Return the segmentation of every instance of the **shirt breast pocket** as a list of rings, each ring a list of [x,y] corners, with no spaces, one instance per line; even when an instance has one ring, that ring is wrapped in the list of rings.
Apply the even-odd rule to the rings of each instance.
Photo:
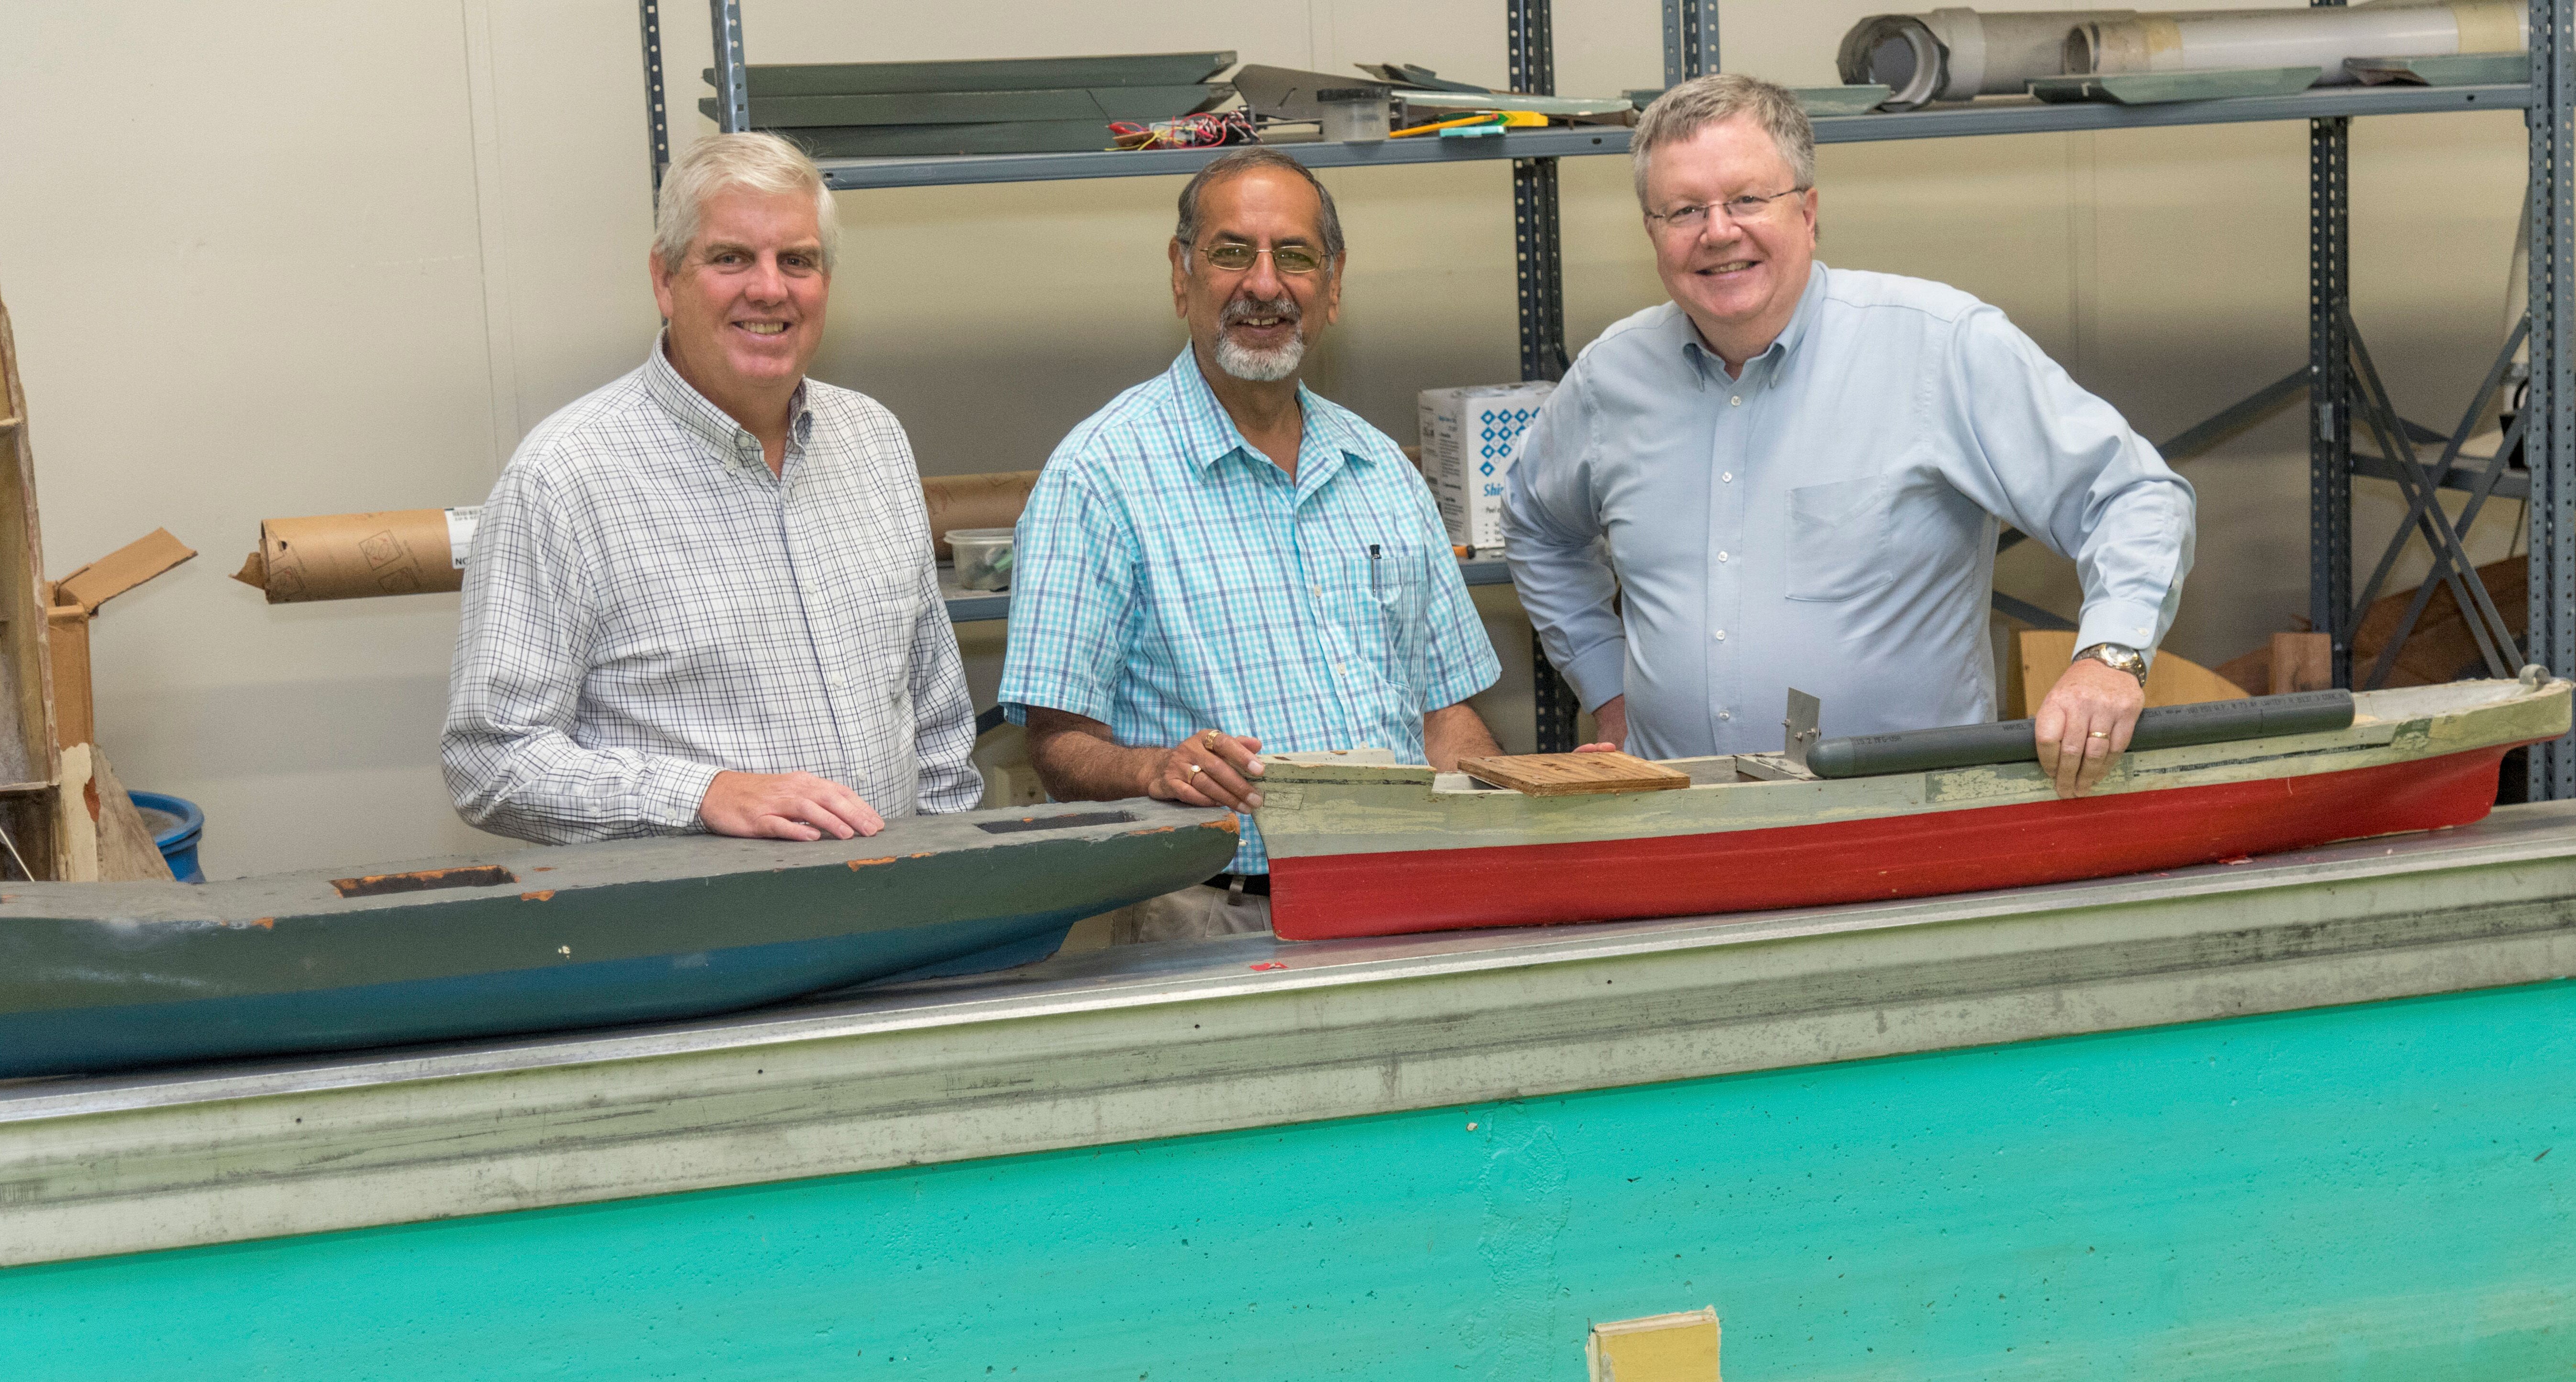
[[[1888,548],[1890,499],[1895,485],[1891,477],[1882,475],[1792,489],[1788,495],[1788,553],[1785,595],[1793,601],[1836,601],[1849,599],[1893,582],[1893,560]]]
[[[1355,636],[1377,640],[1375,656],[1381,679],[1409,691],[1419,690],[1427,679],[1428,546],[1422,543],[1390,540],[1370,544],[1359,562],[1349,597],[1357,612]]]

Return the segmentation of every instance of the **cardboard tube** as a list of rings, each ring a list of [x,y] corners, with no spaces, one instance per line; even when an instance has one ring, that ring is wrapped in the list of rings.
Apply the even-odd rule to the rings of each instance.
[[[950,530],[972,528],[1010,528],[1016,525],[1040,472],[1035,470],[924,478],[922,485],[930,533],[937,556],[948,559],[952,554],[944,536]]]
[[[263,591],[271,604],[459,590],[477,508],[429,509],[263,520],[259,545],[234,578]],[[1040,472],[1031,470],[928,478],[921,481],[928,525],[937,556],[951,556],[944,534],[953,529],[1015,526]]]
[[[451,510],[416,510],[263,520],[258,551],[235,578],[261,588],[271,604],[458,590],[464,573],[451,534]]]

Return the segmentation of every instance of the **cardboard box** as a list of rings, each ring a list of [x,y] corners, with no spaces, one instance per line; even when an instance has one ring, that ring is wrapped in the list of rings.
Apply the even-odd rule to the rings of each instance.
[[[57,747],[65,748],[94,741],[94,722],[88,623],[106,601],[133,589],[197,555],[163,528],[153,533],[79,569],[52,585],[47,624],[54,696]]]
[[[1425,390],[1418,396],[1423,470],[1434,490],[1452,544],[1496,552],[1502,548],[1501,504],[1509,469],[1517,457],[1523,435],[1554,387],[1551,381],[1529,381],[1524,383]]]

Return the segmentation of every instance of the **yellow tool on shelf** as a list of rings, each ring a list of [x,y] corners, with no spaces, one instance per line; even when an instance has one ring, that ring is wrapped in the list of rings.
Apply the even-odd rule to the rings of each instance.
[[[1472,127],[1490,127],[1496,129],[1527,127],[1544,127],[1548,122],[1547,117],[1536,112],[1503,110],[1478,112],[1391,132],[1388,137],[1395,138],[1468,129]]]

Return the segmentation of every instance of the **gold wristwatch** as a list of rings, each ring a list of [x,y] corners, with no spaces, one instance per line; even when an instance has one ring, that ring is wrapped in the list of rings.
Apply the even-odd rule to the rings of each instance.
[[[2134,675],[2143,689],[2148,675],[2147,661],[2138,649],[2115,643],[2104,642],[2092,645],[2078,651],[2072,660],[2095,660],[2111,668]]]

